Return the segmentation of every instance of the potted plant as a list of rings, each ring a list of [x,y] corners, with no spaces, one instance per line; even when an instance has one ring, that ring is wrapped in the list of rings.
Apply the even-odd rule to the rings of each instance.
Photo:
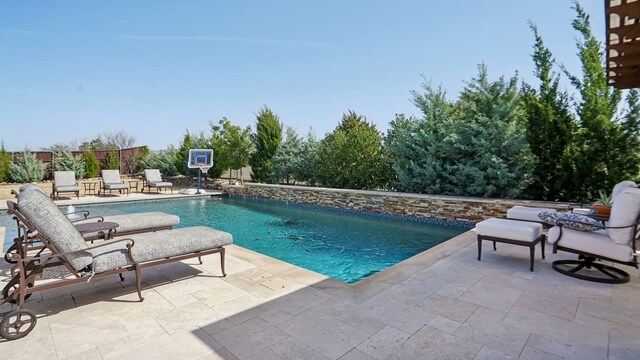
[[[595,202],[593,206],[598,215],[605,217],[610,216],[612,201],[611,196],[601,189],[599,192],[599,199]]]

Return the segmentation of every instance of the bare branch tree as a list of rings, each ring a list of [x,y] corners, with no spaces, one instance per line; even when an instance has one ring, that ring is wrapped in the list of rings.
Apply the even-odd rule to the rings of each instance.
[[[135,136],[133,136],[124,131],[120,131],[114,132],[101,134],[100,137],[107,148],[115,147],[116,148],[121,148],[121,149],[133,147],[136,141]]]

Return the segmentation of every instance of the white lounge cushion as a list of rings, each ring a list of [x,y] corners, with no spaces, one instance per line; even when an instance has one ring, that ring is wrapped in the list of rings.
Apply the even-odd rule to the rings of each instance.
[[[144,262],[163,259],[169,257],[182,255],[219,248],[233,242],[231,234],[203,226],[196,226],[172,230],[167,230],[149,233],[138,234],[127,237],[135,241],[132,251],[134,259],[138,262]],[[94,256],[92,267],[95,272],[100,273],[133,264],[129,260],[127,253],[126,242],[120,242],[115,239],[104,246],[88,251]]]
[[[545,208],[539,208],[520,206],[515,206],[507,210],[507,218],[512,219],[523,220],[527,221],[540,222],[541,220],[538,216],[539,213],[546,212],[555,212],[555,209]]]
[[[149,186],[152,187],[159,187],[157,188],[166,187],[171,187],[173,186],[171,182],[164,182],[160,181],[158,182],[149,182]]]
[[[633,252],[631,247],[626,245],[617,244],[610,239],[606,230],[602,230],[587,232],[565,228],[562,228],[562,235],[557,245],[577,250],[625,262],[633,261]],[[553,244],[557,242],[560,235],[560,227],[556,226],[550,229],[547,236],[549,243]]]
[[[105,189],[113,190],[124,189],[128,189],[128,185],[120,183],[105,183],[104,186]]]
[[[627,188],[638,188],[638,186],[635,182],[627,180],[628,181],[623,181],[616,184],[613,189],[611,195],[611,201],[615,203],[615,198],[623,191]]]
[[[119,170],[109,170],[106,169],[102,170],[102,179],[105,184],[112,184],[121,183]]]
[[[119,226],[116,230],[116,235],[134,231],[138,231],[151,230],[164,227],[172,227],[177,225],[181,222],[178,216],[161,212],[146,212],[144,213],[140,213],[104,216],[104,221],[117,223]],[[99,235],[98,231],[93,233],[83,234],[85,238],[93,237]],[[95,218],[89,220],[76,222],[75,224],[79,224],[85,222],[96,222]]]
[[[607,227],[623,227],[635,224],[640,214],[640,188],[626,187],[618,195],[612,207],[611,213]],[[626,227],[628,228],[615,229],[611,228],[607,229],[610,238],[617,244],[628,245],[634,233],[635,229],[634,227]]]
[[[161,174],[159,170],[160,169],[146,169],[144,170],[145,178],[146,180],[151,183],[156,182],[162,182]]]
[[[531,242],[538,238],[542,233],[543,229],[542,224],[530,222],[495,218],[491,218],[478,223],[477,223],[475,228],[478,235],[490,236],[500,238]]]
[[[55,189],[58,192],[75,192],[80,191],[80,187],[73,185],[65,185],[57,186],[56,184]]]
[[[54,171],[54,183],[56,187],[65,186],[72,186],[76,185],[75,171]]]

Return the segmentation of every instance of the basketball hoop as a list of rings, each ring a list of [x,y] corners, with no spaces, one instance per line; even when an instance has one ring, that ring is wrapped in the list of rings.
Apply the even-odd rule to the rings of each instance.
[[[203,173],[207,173],[208,171],[212,166],[205,164],[198,164],[197,166],[200,170]]]
[[[189,168],[197,168],[201,170],[198,172],[197,189],[196,194],[200,194],[200,177],[203,172],[206,173],[213,165],[213,149],[189,149],[189,158],[187,164]]]

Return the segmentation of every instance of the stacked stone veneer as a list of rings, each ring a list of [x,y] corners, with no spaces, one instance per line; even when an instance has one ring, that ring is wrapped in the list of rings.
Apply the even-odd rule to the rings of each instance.
[[[465,197],[443,196],[393,192],[321,188],[312,187],[256,184],[246,184],[244,185],[223,185],[223,190],[232,195],[240,195],[314,205],[400,216],[457,221],[477,222],[490,217],[505,217],[508,209],[515,205],[551,208],[559,210],[566,210],[570,204],[564,203],[528,201],[524,200],[476,198]]]

